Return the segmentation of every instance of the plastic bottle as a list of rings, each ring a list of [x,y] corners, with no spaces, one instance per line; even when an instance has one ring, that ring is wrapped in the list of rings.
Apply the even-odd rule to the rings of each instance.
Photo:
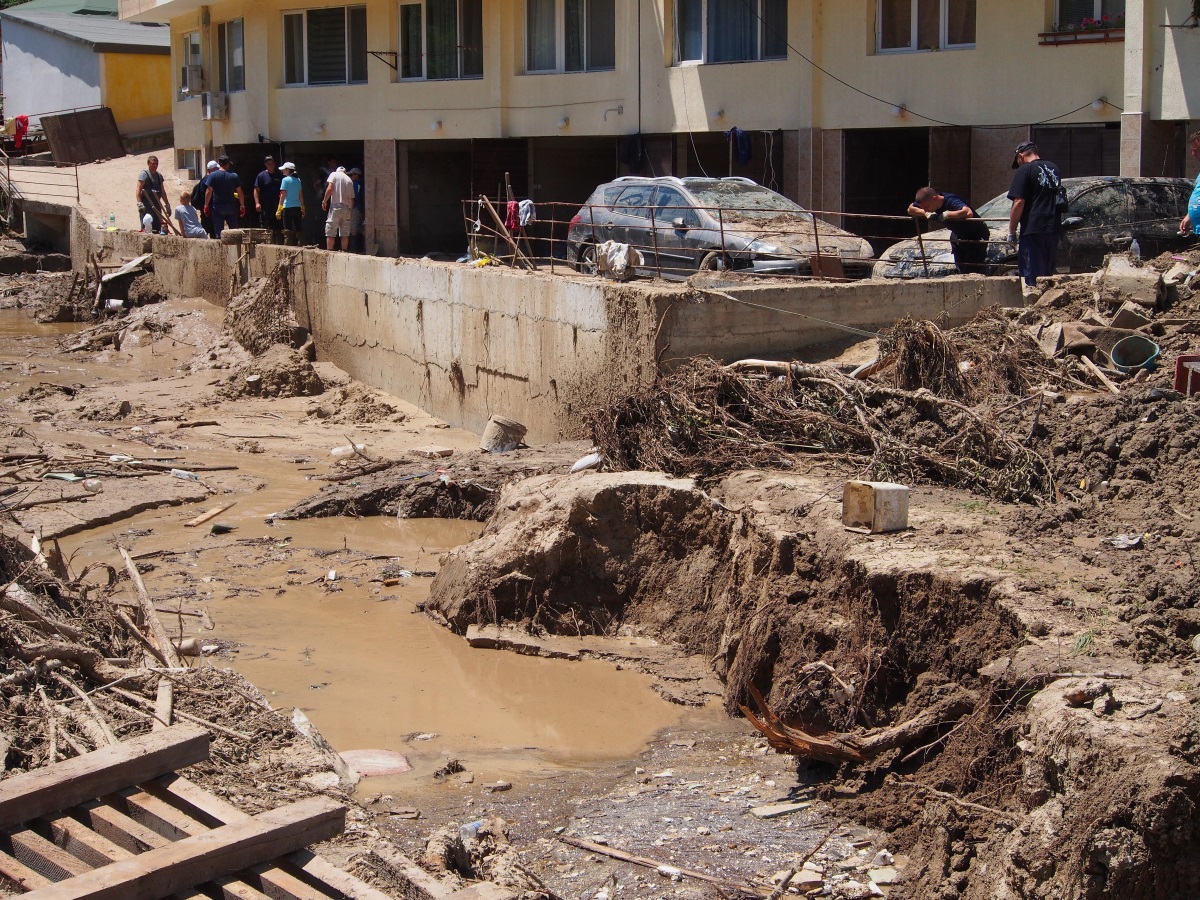
[[[476,839],[481,828],[484,824],[482,820],[478,820],[471,823],[460,826],[460,836],[463,841],[472,841]]]
[[[116,230],[116,222],[115,213],[110,212],[108,218],[108,228]]]
[[[1141,260],[1141,254],[1139,242],[1135,239],[1133,239],[1130,246],[1130,254],[1133,259],[1137,260]]]
[[[169,473],[171,476],[186,480],[200,481],[199,474],[185,470],[177,469],[171,469]]]
[[[331,456],[339,459],[352,456],[365,450],[365,444],[359,443],[351,445],[347,445],[336,447],[331,450]]]

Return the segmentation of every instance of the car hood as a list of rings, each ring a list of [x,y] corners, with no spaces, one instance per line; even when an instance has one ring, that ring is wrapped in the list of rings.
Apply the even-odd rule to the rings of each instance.
[[[947,228],[925,234],[921,243],[915,239],[903,241],[893,245],[883,252],[875,266],[874,276],[879,277],[898,277],[905,278],[924,277],[927,265],[930,277],[957,273],[950,244],[951,233]],[[987,250],[988,264],[996,263],[1013,255],[1012,246],[1005,243],[1007,235],[1000,233],[995,226],[989,226],[990,240]]]
[[[733,233],[750,241],[776,245],[783,253],[803,256],[816,253],[819,246],[820,252],[851,258],[872,259],[875,253],[866,240],[823,223],[818,223],[818,231],[814,237],[810,223],[783,230],[778,227],[747,228],[740,222]]]

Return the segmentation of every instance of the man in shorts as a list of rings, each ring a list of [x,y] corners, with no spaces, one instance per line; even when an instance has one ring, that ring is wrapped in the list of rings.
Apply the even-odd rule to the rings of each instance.
[[[354,200],[354,183],[343,167],[338,167],[328,178],[322,203],[322,209],[327,211],[325,230],[327,250],[334,251],[336,240],[340,237],[342,251],[348,251],[349,245],[352,211]]]

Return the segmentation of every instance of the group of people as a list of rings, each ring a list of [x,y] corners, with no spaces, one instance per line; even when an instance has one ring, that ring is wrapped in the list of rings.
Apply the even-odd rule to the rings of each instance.
[[[170,213],[157,157],[151,155],[138,178],[136,200],[144,231],[155,233],[173,232],[185,237],[219,238],[225,229],[238,227],[239,221],[246,216],[247,200],[238,174],[233,170],[230,158],[224,155],[208,163],[205,176],[189,191],[182,191],[178,205]],[[284,162],[280,167],[272,156],[265,156],[263,170],[253,179],[252,196],[260,227],[271,232],[273,241],[298,246],[303,243],[303,222],[306,211],[303,185],[292,162]],[[322,209],[326,214],[325,231],[327,249],[349,250],[352,236],[360,245],[364,234],[365,204],[361,169],[354,167],[348,171],[331,159],[323,182]]]
[[[1038,278],[1056,273],[1058,242],[1068,200],[1059,169],[1053,162],[1041,158],[1036,143],[1026,140],[1015,148],[1012,167],[1015,171],[1007,197],[1012,201],[1006,240],[1017,245],[1018,271],[1027,285],[1033,286]],[[963,273],[984,273],[990,229],[969,204],[958,196],[926,186],[919,189],[907,211],[911,216],[944,223],[951,233],[950,242],[957,269]],[[1180,222],[1179,233],[1200,235],[1200,180],[1198,176],[1188,204],[1188,212]],[[1189,137],[1191,154],[1200,161],[1200,130]]]
[[[1024,141],[1015,148],[1012,169],[1016,170],[1007,195],[1012,202],[1008,227],[1007,241],[1017,244],[1018,271],[1027,285],[1034,285],[1038,277],[1052,275],[1056,272],[1058,239],[1067,199],[1059,169],[1052,161],[1042,159],[1034,141]],[[926,186],[919,189],[907,212],[915,218],[943,223],[951,233],[950,243],[956,266],[961,273],[985,273],[990,229],[969,204],[958,196]]]

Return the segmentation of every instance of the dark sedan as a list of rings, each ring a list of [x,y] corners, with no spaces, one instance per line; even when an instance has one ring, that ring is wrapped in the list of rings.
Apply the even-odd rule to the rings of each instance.
[[[636,247],[643,256],[642,270],[681,278],[700,270],[732,270],[755,274],[812,275],[812,257],[819,257],[823,273],[855,278],[869,277],[875,259],[867,241],[813,217],[811,213],[781,195],[745,178],[623,177],[599,186],[571,222],[567,242],[568,259],[579,272],[596,272],[595,246],[610,240]]]

